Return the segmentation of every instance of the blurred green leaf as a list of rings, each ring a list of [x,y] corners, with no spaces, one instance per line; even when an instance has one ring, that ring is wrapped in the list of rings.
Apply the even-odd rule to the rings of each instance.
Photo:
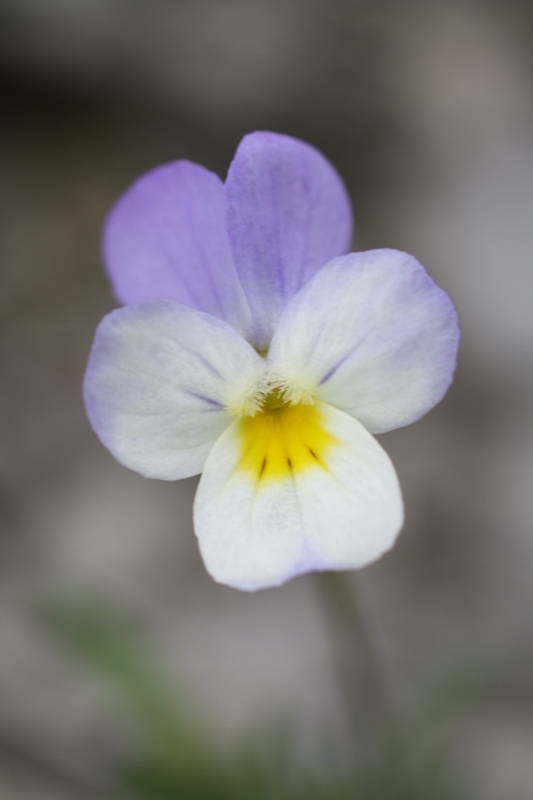
[[[193,769],[173,770],[165,769],[161,764],[157,763],[136,764],[120,771],[119,776],[123,786],[133,798],[140,800],[202,800],[208,798],[215,800],[231,800],[236,797],[232,783],[226,776],[206,765],[202,771]]]
[[[445,722],[464,707],[486,696],[487,686],[475,671],[455,671],[425,690],[405,715],[400,737],[384,742],[372,761],[345,775],[332,774],[322,777],[302,765],[293,748],[294,738],[288,725],[278,725],[260,739],[249,736],[244,746],[224,758],[214,747],[194,716],[187,709],[136,627],[101,600],[79,598],[66,602],[47,603],[39,607],[39,619],[83,664],[108,682],[136,718],[145,749],[138,763],[116,766],[118,794],[129,800],[283,800],[459,800],[461,793],[448,776],[445,745],[437,737]]]
[[[473,661],[459,665],[455,664],[419,692],[410,714],[412,722],[425,729],[446,724],[454,717],[466,710],[485,701],[495,692],[495,681],[486,665],[486,662]]]
[[[202,746],[201,737],[179,701],[177,689],[163,678],[163,671],[156,666],[156,661],[131,623],[102,601],[84,598],[43,604],[37,609],[40,620],[84,665],[105,679],[127,705],[137,720],[140,734],[147,745],[162,758],[174,764],[181,759],[189,760],[197,748]]]

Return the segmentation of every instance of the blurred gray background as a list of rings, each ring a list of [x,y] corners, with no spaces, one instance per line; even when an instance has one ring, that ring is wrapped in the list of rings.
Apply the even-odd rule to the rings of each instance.
[[[1,428],[0,485],[0,793],[1,800],[64,800],[90,796],[116,755],[131,746],[129,732],[109,706],[104,689],[85,680],[35,622],[31,608],[40,597],[81,590],[107,597],[144,624],[155,652],[222,740],[232,741],[279,715],[292,721],[304,758],[312,756],[324,736],[342,752],[347,725],[335,682],[327,630],[310,577],[300,577],[284,587],[249,595],[215,585],[202,569],[190,520],[195,480],[173,484],[145,480],[116,464],[89,429],[79,389],[96,324],[114,305],[100,262],[100,228],[106,210],[137,174],[177,157],[195,160],[224,176],[239,139],[250,130],[269,128],[312,142],[336,165],[348,185],[356,216],[355,249],[391,247],[412,252],[452,297],[460,313],[463,337],[456,381],[443,403],[415,426],[380,437],[400,474],[407,510],[406,526],[393,552],[358,576],[363,601],[396,698],[408,698],[433,675],[472,661],[498,674],[498,687],[487,702],[463,715],[454,739],[453,762],[479,800],[531,800],[533,796],[533,533],[531,415],[533,212],[533,5],[529,2],[281,0],[1,0],[0,5],[0,224]]]

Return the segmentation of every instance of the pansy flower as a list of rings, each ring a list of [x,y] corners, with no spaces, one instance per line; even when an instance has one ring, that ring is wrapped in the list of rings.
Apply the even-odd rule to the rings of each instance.
[[[101,440],[119,462],[147,477],[171,481],[202,473],[194,504],[194,524],[205,566],[215,580],[247,591],[279,584],[307,571],[357,569],[377,559],[392,546],[404,520],[401,493],[393,464],[373,435],[406,425],[420,418],[443,397],[453,377],[459,336],[456,313],[447,293],[437,287],[414,257],[391,249],[349,253],[352,228],[351,206],[342,181],[330,163],[312,146],[284,135],[258,131],[242,139],[224,183],[207,169],[183,159],[160,167],[139,178],[110,211],[104,234],[104,258],[115,295],[124,306],[105,317],[97,331],[85,378],[84,391],[89,420]]]

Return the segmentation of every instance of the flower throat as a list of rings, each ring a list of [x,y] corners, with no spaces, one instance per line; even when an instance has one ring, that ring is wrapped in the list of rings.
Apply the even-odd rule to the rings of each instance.
[[[320,407],[315,404],[292,404],[287,401],[282,390],[274,389],[264,399],[262,406],[255,415],[241,418],[238,422],[242,453],[239,468],[252,474],[256,481],[281,480],[292,477],[311,468],[326,468],[326,455],[337,440],[325,429]]]

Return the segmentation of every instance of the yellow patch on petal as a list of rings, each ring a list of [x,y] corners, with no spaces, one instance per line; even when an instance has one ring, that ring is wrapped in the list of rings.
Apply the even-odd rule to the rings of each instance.
[[[242,455],[238,469],[251,472],[257,481],[272,480],[281,480],[310,468],[320,466],[326,468],[325,458],[330,448],[339,441],[325,429],[323,417],[317,405],[305,404],[292,405],[285,401],[279,392],[274,391],[266,399],[260,411],[253,416],[242,418],[239,422],[240,427],[239,432],[242,445]]]

